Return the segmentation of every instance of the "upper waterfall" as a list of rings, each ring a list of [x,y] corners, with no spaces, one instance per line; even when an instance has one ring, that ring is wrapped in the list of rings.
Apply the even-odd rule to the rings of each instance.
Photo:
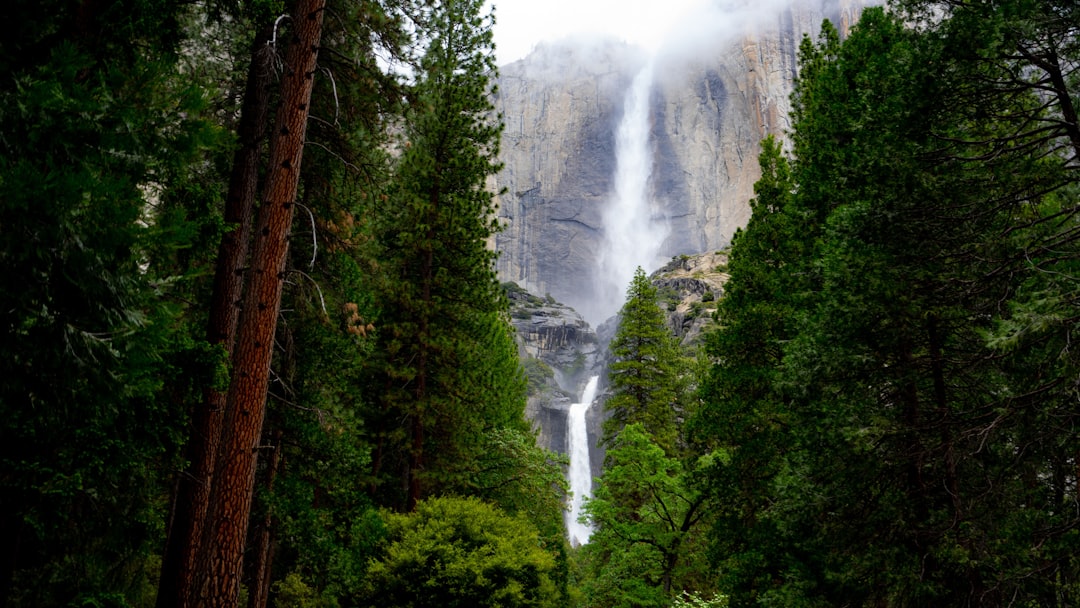
[[[650,138],[651,128],[651,96],[655,63],[651,61],[638,72],[626,94],[622,119],[616,133],[616,164],[613,195],[602,213],[602,237],[595,270],[598,297],[582,312],[591,323],[598,324],[616,314],[623,303],[625,292],[638,265],[650,272],[661,264],[659,254],[670,230],[662,212],[655,211],[649,193],[649,183],[653,166]]]
[[[749,217],[754,184],[760,176],[760,141],[770,133],[782,138],[789,127],[790,95],[797,68],[798,45],[804,34],[814,37],[823,18],[828,17],[842,29],[853,21],[863,0],[809,1],[778,5],[770,17],[754,20],[740,12],[724,11],[729,2],[714,3],[725,29],[707,47],[673,56],[670,49],[655,53],[617,41],[597,41],[588,47],[568,42],[543,44],[522,60],[501,67],[495,104],[506,123],[498,158],[505,164],[491,184],[498,194],[498,218],[503,230],[494,236],[500,280],[513,281],[533,294],[548,295],[580,312],[595,326],[604,313],[588,309],[600,289],[595,268],[609,230],[603,217],[616,195],[617,133],[627,113],[629,90],[648,62],[654,61],[650,76],[639,80],[649,111],[641,106],[651,160],[646,185],[653,217],[661,218],[669,233],[659,253],[666,261],[678,255],[722,250]],[[619,297],[625,293],[626,283],[617,286]]]

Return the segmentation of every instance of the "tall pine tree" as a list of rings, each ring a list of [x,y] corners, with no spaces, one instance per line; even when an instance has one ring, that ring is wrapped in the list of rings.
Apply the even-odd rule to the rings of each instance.
[[[677,343],[665,322],[664,314],[657,301],[657,289],[651,283],[642,268],[638,267],[628,289],[626,302],[620,311],[618,328],[610,347],[614,360],[609,369],[611,395],[605,402],[605,408],[612,414],[605,427],[605,441],[610,442],[622,427],[629,424],[640,423],[648,435],[670,455],[674,453],[678,445],[676,418],[681,414],[678,410],[683,404],[684,398],[680,393],[681,356]]]
[[[1014,330],[1033,321],[1012,298],[1028,304],[1033,286],[1048,301],[1039,240],[1059,228],[1055,263],[1072,259],[1071,219],[1061,210],[1070,190],[1061,187],[1062,163],[1069,164],[1067,129],[1050,138],[1035,122],[1045,116],[1047,98],[1016,87],[993,93],[997,64],[981,60],[971,64],[945,32],[974,34],[973,24],[944,20],[938,32],[917,31],[896,16],[871,8],[842,45],[826,28],[822,45],[803,44],[790,165],[767,145],[753,218],[734,245],[727,301],[721,304],[721,329],[709,342],[716,365],[706,385],[700,439],[730,455],[711,469],[720,517],[714,531],[718,560],[736,603],[997,606],[1025,600],[1033,605],[1070,605],[1076,571],[1074,559],[1063,549],[1076,517],[1066,514],[1071,472],[1062,467],[1076,451],[1077,435],[1070,427],[1038,422],[1068,419],[1055,392],[1072,366],[1059,356],[1054,366]]]
[[[380,410],[373,466],[384,500],[410,511],[423,496],[451,490],[468,491],[470,472],[482,451],[485,433],[498,427],[523,427],[524,383],[506,314],[507,303],[493,272],[494,253],[486,245],[496,228],[492,193],[485,184],[496,169],[501,124],[493,115],[491,84],[496,72],[492,50],[491,17],[482,14],[480,0],[449,0],[430,4],[421,26],[427,49],[417,68],[413,100],[405,118],[393,185],[377,209],[378,235],[382,245],[383,306],[378,322],[382,360],[379,371]]]

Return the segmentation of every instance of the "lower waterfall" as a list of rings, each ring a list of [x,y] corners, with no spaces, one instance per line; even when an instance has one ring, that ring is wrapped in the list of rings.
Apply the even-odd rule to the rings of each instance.
[[[588,543],[593,527],[578,521],[585,498],[591,496],[592,478],[589,443],[586,420],[586,414],[596,395],[599,376],[592,376],[587,383],[579,402],[571,405],[568,412],[567,425],[569,463],[568,481],[572,495],[570,509],[566,516],[566,524],[570,543],[574,546]]]

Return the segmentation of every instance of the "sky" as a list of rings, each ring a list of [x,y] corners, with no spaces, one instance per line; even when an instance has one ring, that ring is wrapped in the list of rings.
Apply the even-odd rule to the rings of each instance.
[[[498,64],[504,65],[522,58],[540,41],[553,41],[568,37],[609,35],[649,50],[656,50],[666,36],[675,26],[707,4],[707,0],[489,0],[494,2],[496,19],[494,34]]]

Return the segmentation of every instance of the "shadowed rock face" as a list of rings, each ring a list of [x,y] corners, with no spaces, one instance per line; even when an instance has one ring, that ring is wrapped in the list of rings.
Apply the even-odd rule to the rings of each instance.
[[[571,404],[578,400],[589,377],[599,375],[601,379],[596,401],[586,415],[594,476],[600,476],[605,452],[600,446],[603,424],[608,414],[603,405],[608,395],[606,371],[611,362],[611,353],[607,346],[616,331],[618,320],[615,316],[595,330],[575,311],[551,298],[528,293],[519,287],[507,285],[511,320],[516,332],[519,354],[529,378],[530,391],[526,407],[526,417],[533,421],[538,433],[538,444],[554,452],[567,453],[567,414]],[[727,253],[707,252],[694,255],[679,255],[649,278],[658,291],[659,303],[665,310],[668,326],[684,347],[692,351],[700,344],[705,330],[714,323],[712,316],[726,280]]]
[[[602,233],[601,216],[602,206],[611,190],[615,167],[614,134],[621,115],[622,97],[633,76],[645,60],[624,45],[610,44],[588,50],[541,46],[526,59],[501,68],[497,106],[505,122],[500,158],[505,166],[496,178],[496,187],[508,189],[499,199],[499,215],[504,228],[496,237],[496,247],[500,252],[498,267],[500,279],[514,281],[536,294],[549,293],[562,302],[570,302],[574,293],[591,293],[591,271]]]
[[[551,299],[527,293],[516,287],[507,290],[511,306],[510,311],[511,321],[515,328],[520,356],[529,379],[530,392],[526,407],[526,416],[535,423],[538,433],[538,444],[554,452],[567,453],[567,413],[571,404],[579,399],[584,385],[590,376],[601,373],[607,346],[599,341],[596,333],[576,311]]]
[[[596,295],[592,273],[603,234],[602,211],[610,200],[616,163],[615,136],[628,86],[649,58],[633,47],[609,41],[590,46],[541,46],[525,59],[500,68],[496,105],[506,125],[500,156],[505,165],[492,184],[507,191],[499,198],[499,217],[505,229],[495,237],[500,279],[517,283],[533,293],[547,294],[582,311]],[[815,1],[789,8],[710,49],[657,60],[651,97],[650,138],[653,166],[648,193],[671,229],[661,254],[669,256],[715,250],[727,245],[736,230],[748,221],[753,185],[760,175],[757,159],[761,141],[768,133],[782,136],[789,127],[790,95],[796,70],[797,49],[804,33],[815,34],[826,16],[846,32],[863,4],[861,0],[831,0],[823,10]]]

